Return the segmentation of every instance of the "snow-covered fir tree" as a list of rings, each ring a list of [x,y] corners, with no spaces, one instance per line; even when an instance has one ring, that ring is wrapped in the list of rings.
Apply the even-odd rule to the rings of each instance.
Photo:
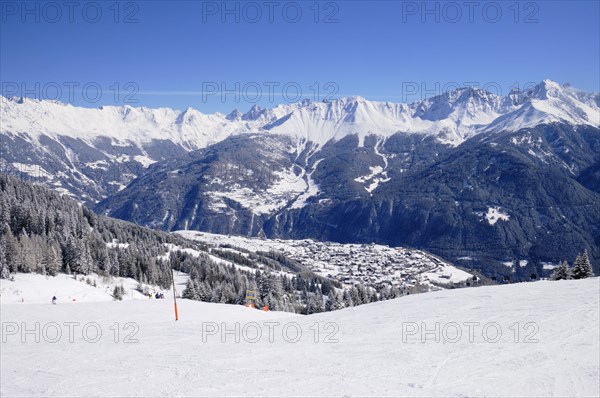
[[[122,300],[124,296],[125,292],[124,286],[122,284],[120,285],[116,285],[113,291],[113,298],[116,300]]]
[[[572,279],[581,279],[590,277],[594,276],[594,275],[587,251],[586,249],[581,255],[577,256],[572,271]]]
[[[6,258],[6,247],[4,243],[5,242],[0,242],[0,279],[5,279],[9,278],[10,275],[8,265]]]
[[[564,280],[571,279],[571,271],[567,262],[568,261],[563,261],[554,271],[551,278],[553,280]]]
[[[197,293],[196,286],[196,282],[192,279],[188,279],[186,286],[182,294],[182,298],[193,300],[198,300],[199,298],[198,291]]]

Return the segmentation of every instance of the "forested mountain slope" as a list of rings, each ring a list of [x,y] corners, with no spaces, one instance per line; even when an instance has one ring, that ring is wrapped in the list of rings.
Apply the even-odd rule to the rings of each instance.
[[[338,309],[396,297],[407,294],[439,289],[440,285],[424,284],[429,273],[454,269],[450,264],[421,252],[415,252],[413,256],[399,257],[393,266],[410,274],[410,278],[399,275],[380,283],[361,283],[360,279],[344,285],[339,278],[320,275],[302,262],[289,257],[279,249],[244,248],[233,238],[225,236],[217,237],[211,242],[195,242],[176,234],[153,230],[123,221],[97,215],[74,200],[44,187],[3,175],[0,179],[0,273],[3,279],[15,273],[37,273],[50,276],[60,273],[79,275],[95,274],[133,278],[141,283],[169,288],[172,282],[172,268],[189,275],[189,282],[183,296],[190,299],[231,304],[245,304],[247,289],[256,292],[254,303],[258,308],[268,304],[269,309],[309,313]],[[454,283],[448,281],[447,287],[466,286],[465,279],[471,276],[462,271],[463,278]],[[339,254],[333,253],[327,261],[320,260],[321,265],[332,267]]]

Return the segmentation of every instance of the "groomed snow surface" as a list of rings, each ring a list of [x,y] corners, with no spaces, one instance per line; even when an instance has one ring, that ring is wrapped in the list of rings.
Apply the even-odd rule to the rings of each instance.
[[[306,316],[254,310],[239,306],[179,300],[180,321],[174,322],[171,300],[131,300],[119,302],[66,302],[57,304],[2,303],[1,385],[0,396],[371,396],[506,396],[517,397],[550,396],[598,396],[600,391],[599,278],[576,281],[539,282],[443,291],[410,296],[329,313]],[[72,343],[65,322],[74,322]],[[62,281],[56,278],[42,281],[46,286]],[[103,334],[95,343],[98,329]],[[274,328],[270,342],[269,327]],[[263,330],[257,338],[257,326]]]

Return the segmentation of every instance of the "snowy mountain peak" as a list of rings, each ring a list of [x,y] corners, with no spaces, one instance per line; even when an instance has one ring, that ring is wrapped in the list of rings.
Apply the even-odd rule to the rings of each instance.
[[[28,101],[27,97],[20,97],[14,96],[6,98],[0,96],[0,98],[1,98],[7,101],[13,102],[19,104],[23,104],[27,99]]]
[[[306,98],[301,101],[301,106],[310,106],[312,103],[312,101],[308,98]]]
[[[524,91],[525,99],[529,99],[546,100],[551,97],[559,97],[568,89],[563,87],[557,83],[550,80],[544,80],[539,84],[535,86]]]
[[[232,121],[237,121],[241,119],[243,115],[238,109],[234,109],[229,115],[227,115],[226,119]]]
[[[365,103],[369,101],[364,98],[365,97],[357,96],[351,96],[347,97],[343,97],[331,102],[337,102],[345,104],[352,104]]]
[[[600,127],[600,109],[598,99],[598,93],[588,93],[577,90],[568,85],[562,85],[550,80],[545,80],[530,88],[523,90],[514,90],[508,95],[511,106],[506,108],[502,114],[488,126],[487,130],[494,131],[506,130],[511,131],[534,126],[544,123],[564,122],[576,125],[590,125]]]
[[[516,101],[517,103],[522,104],[528,101],[543,100],[553,97],[560,97],[566,95],[580,92],[567,85],[561,85],[558,83],[547,79],[533,86],[521,89],[517,88],[514,88],[509,92],[508,97]]]
[[[487,91],[484,89],[470,86],[468,87],[462,87],[444,94],[442,95],[449,98],[449,100],[456,102],[466,102],[475,100],[488,101],[492,101],[498,98],[498,96]]]
[[[563,87],[563,86],[556,82],[552,80],[548,79],[544,79],[540,84],[548,88],[554,88],[558,89]]]
[[[256,104],[252,106],[252,107],[248,112],[243,115],[242,116],[242,120],[246,120],[253,121],[258,119],[261,115],[265,113],[265,111],[258,105]]]
[[[471,87],[464,87],[412,104],[413,112],[413,117],[436,123],[443,121],[451,122],[456,125],[455,129],[458,133],[460,126],[484,125],[489,123],[502,113],[502,98],[497,95],[482,89]]]

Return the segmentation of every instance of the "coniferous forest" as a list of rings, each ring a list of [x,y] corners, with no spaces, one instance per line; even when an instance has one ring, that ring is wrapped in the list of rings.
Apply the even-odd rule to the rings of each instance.
[[[256,292],[254,303],[257,309],[267,305],[269,309],[307,314],[338,309],[401,296],[407,293],[393,287],[383,286],[377,290],[359,285],[344,289],[340,283],[315,274],[280,253],[272,252],[249,253],[245,256],[227,250],[229,246],[225,241],[218,248],[187,240],[177,235],[150,229],[96,214],[69,197],[41,186],[23,181],[13,176],[1,175],[0,180],[0,277],[8,278],[15,273],[35,273],[52,276],[62,273],[76,275],[98,274],[103,276],[134,278],[142,284],[156,285],[168,290],[172,283],[172,268],[191,275],[183,294],[184,298],[203,301],[233,304],[246,304],[246,290]],[[215,257],[225,262],[214,261]]]

